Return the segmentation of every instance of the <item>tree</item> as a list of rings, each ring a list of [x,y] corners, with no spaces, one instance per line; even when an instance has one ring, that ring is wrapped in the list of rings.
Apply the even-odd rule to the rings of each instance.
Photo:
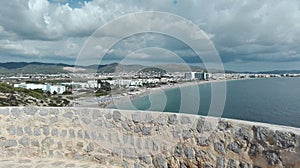
[[[97,80],[98,84],[102,85],[100,87],[95,93],[96,96],[101,96],[108,95],[111,90],[111,88],[110,83],[106,82],[107,81]]]
[[[107,81],[97,80],[97,83],[101,85],[100,88],[102,91],[106,91],[107,92],[111,91],[111,88],[110,83],[106,82]]]
[[[46,93],[47,96],[50,96],[51,94],[50,90],[49,92],[48,90]]]
[[[68,95],[72,94],[72,91],[67,90],[62,93],[64,95]]]

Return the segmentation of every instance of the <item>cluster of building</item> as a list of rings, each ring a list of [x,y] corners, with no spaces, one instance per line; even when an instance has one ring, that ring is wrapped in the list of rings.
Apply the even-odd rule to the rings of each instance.
[[[211,78],[211,74],[210,73],[202,72],[188,72],[186,73],[185,74],[185,79],[188,80],[209,80]]]
[[[56,93],[57,94],[62,94],[66,91],[66,87],[61,85],[57,85],[43,84],[24,83],[19,83],[21,84],[14,84],[13,86],[17,88],[21,88],[35,90],[37,89],[42,90],[45,92],[50,92],[52,94]]]
[[[75,81],[70,82],[66,82],[60,83],[61,85],[68,86],[72,86],[72,88],[82,88],[91,89],[100,88],[101,86],[100,82],[99,84],[97,80],[89,80],[86,82],[73,82]]]
[[[300,77],[300,74],[261,74],[239,73],[219,73],[197,72],[173,72],[171,73],[165,74],[162,76],[137,76],[137,74],[132,74],[128,73],[122,74],[104,74],[100,75],[94,74],[76,74],[76,76],[68,75],[64,74],[56,75],[48,75],[47,78],[55,80],[64,80],[72,78],[73,79],[79,79],[80,82],[74,82],[77,80],[70,82],[65,82],[54,84],[56,85],[45,84],[23,83],[15,84],[12,86],[16,87],[28,89],[40,89],[46,92],[61,94],[65,92],[67,87],[70,86],[74,89],[83,89],[94,90],[101,87],[101,83],[100,81],[109,83],[113,87],[122,87],[126,88],[131,87],[141,87],[146,86],[149,84],[168,84],[180,82],[185,82],[199,80],[207,80],[205,81],[214,80],[236,79],[251,78],[258,78],[281,77]],[[24,76],[22,77],[11,77],[7,80],[18,79],[17,81],[23,80],[25,81],[30,78]]]

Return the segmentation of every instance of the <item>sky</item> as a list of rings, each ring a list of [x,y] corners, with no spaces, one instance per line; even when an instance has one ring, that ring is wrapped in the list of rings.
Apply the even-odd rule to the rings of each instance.
[[[123,38],[116,35],[133,31],[131,27],[146,29],[154,24],[164,30],[181,35],[194,36],[192,29],[186,29],[186,25],[194,24],[206,34],[206,43],[212,43],[217,52],[225,69],[239,71],[259,71],[300,69],[300,0],[188,0],[126,0],[43,0],[10,0],[8,1],[0,1],[0,62],[19,61],[31,62],[35,61],[73,64],[78,63],[78,56],[87,42],[96,31],[116,20],[121,19],[118,23],[102,31],[97,38],[101,38],[101,42],[93,47],[103,51],[93,50],[88,54],[92,55],[90,63],[99,63],[98,52],[106,51],[102,63],[120,62],[126,58],[125,63],[157,64],[174,63],[203,64],[203,62],[194,51],[192,47],[179,39],[163,34],[148,32],[136,34]],[[146,11],[155,11],[168,13],[184,18],[187,22],[175,21],[168,18],[155,15],[143,20],[138,20],[134,17],[122,23],[122,17],[137,13],[141,13]],[[119,39],[119,41],[107,50],[103,48],[104,43]],[[203,56],[206,53],[203,46]]]

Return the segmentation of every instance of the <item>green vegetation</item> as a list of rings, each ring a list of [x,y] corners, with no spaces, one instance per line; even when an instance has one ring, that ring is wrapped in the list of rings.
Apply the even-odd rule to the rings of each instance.
[[[41,84],[45,84],[46,83],[54,85],[57,84],[67,82],[72,82],[72,81],[67,79],[65,80],[56,80],[52,79],[54,80],[38,80],[40,81],[34,80],[28,80],[24,82],[26,83]]]
[[[110,93],[111,89],[111,87],[109,83],[105,81],[99,80],[97,81],[99,85],[100,83],[101,87],[95,92],[95,94],[97,97],[102,96],[108,95]]]
[[[43,91],[39,89],[33,90],[26,89],[22,88],[14,88],[14,87],[4,83],[0,83],[0,92],[5,93],[23,93],[30,96],[35,98],[38,99],[44,99],[46,98]]]
[[[53,65],[46,66],[42,65],[27,65],[27,66],[20,68],[19,68],[14,71],[19,73],[21,72],[25,73],[34,74],[37,72],[45,74],[62,73],[66,72],[66,71],[62,69],[64,68],[59,66]]]
[[[15,92],[13,87],[9,85],[4,83],[0,83],[0,91],[3,93],[14,93]]]
[[[97,97],[104,96],[109,94],[109,92],[104,91],[100,89],[98,89],[95,93],[96,98]]]
[[[63,95],[71,95],[72,93],[72,91],[68,90],[67,90],[63,92]]]
[[[143,86],[149,88],[153,88],[158,87],[161,85],[154,83],[143,83]]]
[[[43,90],[39,89],[32,90],[21,88],[15,88],[12,86],[5,83],[0,83],[0,94],[3,94],[0,98],[0,106],[17,106],[21,105],[24,106],[29,105],[50,106],[66,106],[71,103],[68,99],[69,98],[65,98],[61,95],[58,95],[54,92],[52,95],[49,91],[45,93]]]
[[[156,74],[157,73],[162,74],[166,74],[167,73],[164,69],[153,67],[145,67],[147,68],[144,68],[138,72],[141,73],[148,73],[153,74],[151,73]]]

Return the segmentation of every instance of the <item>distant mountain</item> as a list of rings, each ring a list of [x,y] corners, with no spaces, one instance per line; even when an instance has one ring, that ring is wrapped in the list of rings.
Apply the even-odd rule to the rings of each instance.
[[[146,66],[137,64],[127,65],[123,65],[118,63],[114,63],[101,65],[78,66],[59,63],[52,63],[30,62],[9,62],[5,63],[0,63],[0,74],[15,74],[22,73],[27,74],[25,73],[31,74],[35,73],[50,74],[62,73],[75,72],[87,72],[85,73],[92,72],[105,73],[126,72],[124,73],[132,72],[130,73],[151,71],[155,69],[160,69],[166,72],[177,72],[200,71],[207,71],[207,70],[198,66],[192,66],[194,65],[189,66],[180,64],[166,64],[150,66]],[[212,70],[209,72],[221,72],[216,70]]]
[[[7,62],[5,63],[0,63],[0,67],[1,67],[11,70],[11,69],[15,69],[22,68],[29,65],[44,66],[73,66],[71,65],[59,63],[58,64],[54,63],[49,63],[33,62],[28,62],[30,63],[26,62]]]
[[[157,73],[161,74],[165,74],[168,72],[165,70],[160,68],[154,67],[148,67],[144,68],[141,70],[137,72],[139,73],[144,73],[157,74]]]
[[[157,65],[153,66],[164,70],[168,72],[181,72],[196,71],[205,71],[207,70],[198,66],[190,66],[179,64],[163,64],[161,65]]]
[[[208,69],[210,70],[201,67],[199,66],[192,65],[176,64],[164,64],[160,65],[157,65],[153,66],[167,71],[168,72],[187,72],[191,71],[196,72],[200,72],[204,71],[205,72],[209,72],[207,71],[214,73],[222,73],[223,71],[215,69]],[[237,72],[225,70],[226,73],[235,73]]]
[[[9,62],[5,63],[0,63],[0,74],[9,74],[26,73],[31,74],[36,73],[51,74],[69,72],[63,69],[65,67],[72,67],[72,65],[64,64],[58,63],[60,64],[53,63],[49,63],[31,62],[30,63],[24,62]]]
[[[273,71],[268,71],[258,72],[256,73],[269,74],[299,74],[300,72],[300,70],[277,70]]]
[[[198,66],[191,66],[189,67],[185,65],[175,64],[166,64],[150,66],[145,66],[137,64],[131,65],[124,65],[116,63],[112,63],[112,64],[105,65],[98,68],[98,72],[106,73],[121,72],[143,72],[158,71],[166,73],[167,72],[179,72],[198,71],[206,71],[206,70]]]
[[[101,66],[98,68],[98,72],[101,73],[112,73],[129,72],[133,72],[131,73],[137,72],[147,67],[148,66],[138,65],[124,65],[116,63],[111,63],[113,64],[108,64],[104,66]]]

